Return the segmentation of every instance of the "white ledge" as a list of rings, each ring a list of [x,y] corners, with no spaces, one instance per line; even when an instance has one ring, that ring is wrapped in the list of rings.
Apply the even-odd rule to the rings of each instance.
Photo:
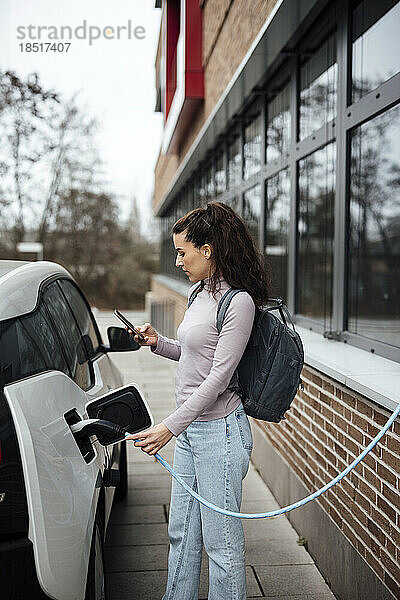
[[[302,338],[305,354],[305,363],[327,375],[353,390],[363,395],[389,410],[394,410],[400,402],[400,364],[391,360],[341,342],[324,338],[319,334],[296,325],[296,329]]]

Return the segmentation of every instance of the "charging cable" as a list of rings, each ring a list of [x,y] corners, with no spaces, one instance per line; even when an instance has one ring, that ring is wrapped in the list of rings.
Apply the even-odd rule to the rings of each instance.
[[[324,486],[301,500],[282,508],[273,511],[262,513],[245,513],[235,512],[221,508],[209,502],[200,496],[191,488],[186,483],[180,476],[176,474],[172,468],[164,458],[157,453],[154,456],[169,472],[184,489],[203,505],[221,514],[234,517],[246,519],[253,519],[274,517],[291,511],[304,505],[318,497],[336,484],[358,465],[365,457],[376,445],[393,423],[400,413],[400,403],[381,430],[359,456],[345,469],[332,480]],[[139,441],[139,437],[132,441]]]

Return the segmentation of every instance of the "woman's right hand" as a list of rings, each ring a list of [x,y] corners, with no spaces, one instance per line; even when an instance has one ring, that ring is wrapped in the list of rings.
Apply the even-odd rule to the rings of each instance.
[[[137,334],[134,334],[134,340],[141,346],[152,346],[156,347],[158,340],[158,335],[154,328],[152,327],[150,323],[145,323],[145,324],[136,328],[145,338],[145,341],[141,340]],[[129,333],[134,333],[128,328],[126,328]]]

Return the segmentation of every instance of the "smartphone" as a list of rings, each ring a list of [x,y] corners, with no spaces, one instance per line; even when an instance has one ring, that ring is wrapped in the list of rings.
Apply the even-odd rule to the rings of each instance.
[[[114,315],[119,319],[133,332],[143,341],[145,341],[144,337],[134,326],[118,309],[114,309]]]

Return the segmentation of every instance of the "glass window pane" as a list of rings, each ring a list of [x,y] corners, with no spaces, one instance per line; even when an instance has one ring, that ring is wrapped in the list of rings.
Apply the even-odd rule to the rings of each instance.
[[[272,296],[280,296],[287,300],[288,239],[289,234],[290,212],[290,178],[289,169],[284,169],[267,181],[266,192],[266,221],[265,244],[265,253],[269,260],[272,268]]]
[[[241,208],[240,195],[239,197],[238,195],[226,200],[226,204],[227,204],[236,212],[240,214],[241,214]]]
[[[19,319],[0,324],[0,354],[2,358],[2,375],[6,384],[34,374],[49,370],[57,370],[69,375],[70,373],[57,336],[53,329],[42,303],[39,308],[33,313]]]
[[[215,195],[217,196],[221,194],[226,191],[226,175],[224,161],[224,156],[222,152],[216,157],[215,170]]]
[[[329,37],[309,59],[302,66],[300,72],[300,139],[306,138],[336,116],[337,92],[337,73],[336,50],[336,33]]]
[[[400,189],[399,184],[400,162],[400,105],[358,127],[353,133],[351,142],[350,235],[348,300],[349,307],[348,330],[365,336],[400,347]]]
[[[275,97],[267,106],[266,158],[267,163],[272,160],[274,160],[289,152],[291,133],[290,95],[290,88],[288,83]]]
[[[386,0],[379,2],[375,0],[364,0],[358,4],[353,13],[352,42],[352,80],[353,85],[352,94],[354,102],[400,71],[400,3]]]
[[[213,168],[212,164],[207,168],[206,175],[206,196],[207,200],[210,200],[214,197],[215,193],[214,185]]]
[[[243,218],[251,233],[257,247],[259,244],[259,226],[261,215],[261,187],[259,183],[247,191],[244,195]]]
[[[229,145],[228,152],[228,184],[229,190],[240,184],[241,180],[241,147],[240,136],[237,136],[233,142]]]
[[[261,116],[257,115],[244,129],[244,178],[246,179],[260,170],[261,164]]]
[[[96,354],[98,347],[101,341],[98,337],[93,320],[85,301],[78,289],[71,281],[62,278],[59,283],[64,294],[74,314],[79,326],[82,335],[86,335],[89,338],[87,346],[89,356]]]
[[[86,349],[76,322],[56,281],[47,287],[43,294],[43,300],[50,314],[64,349],[73,379],[82,389],[87,390],[91,384],[91,373]]]
[[[332,314],[333,237],[334,227],[334,207],[336,164],[336,145],[332,143],[322,149],[315,152],[299,162],[298,240],[297,287],[297,307],[296,312],[306,316],[323,322],[325,329],[330,329],[330,321]]]
[[[199,189],[198,206],[204,206],[206,203],[206,182],[205,173],[203,172],[199,177]],[[186,214],[185,207],[182,206],[182,215]]]

